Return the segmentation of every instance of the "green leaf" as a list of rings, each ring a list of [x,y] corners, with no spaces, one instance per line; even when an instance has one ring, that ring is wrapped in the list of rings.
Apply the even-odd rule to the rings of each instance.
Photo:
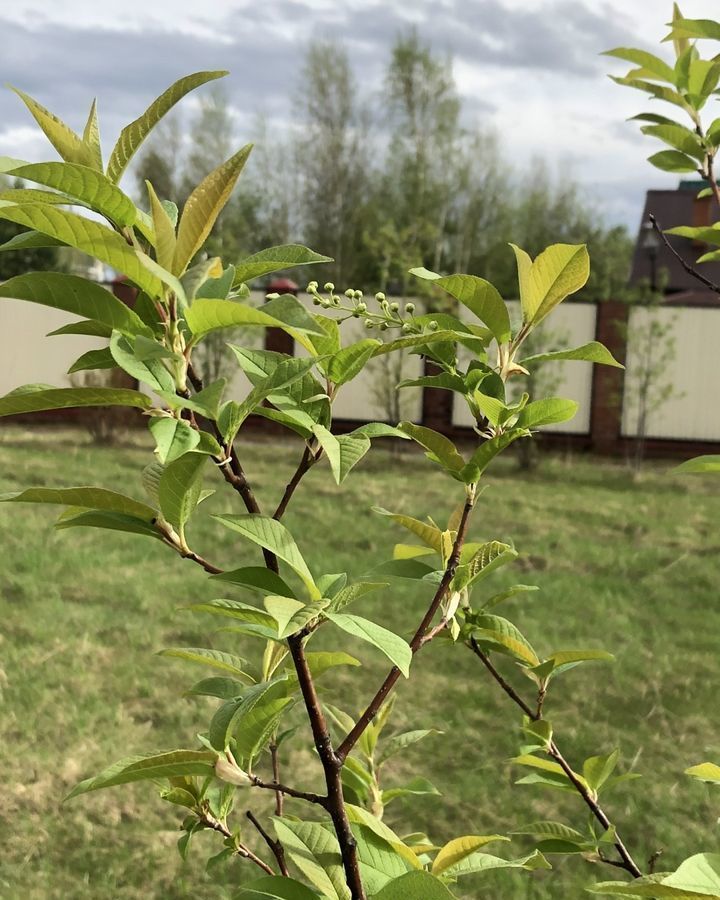
[[[708,783],[720,784],[720,766],[707,762],[692,767],[685,770],[685,774]]]
[[[141,262],[135,252],[119,234],[102,224],[54,206],[35,204],[21,206],[0,206],[0,218],[4,218],[57,239],[115,268],[152,297],[162,294],[162,284]]]
[[[173,272],[173,262],[175,254],[177,241],[175,227],[166,210],[158,198],[151,183],[146,181],[146,188],[149,196],[155,240],[156,259],[159,265],[168,271]]]
[[[200,441],[200,435],[198,431],[192,428],[187,421],[164,417],[150,419],[149,426],[156,443],[156,453],[160,462],[166,464],[173,462],[184,454],[197,448]]]
[[[283,682],[273,682],[255,702],[250,702],[246,695],[241,702],[240,707],[232,719],[228,731],[235,739],[234,750],[236,756],[244,761],[248,769],[253,761],[267,744],[275,731],[283,715],[294,702],[293,697],[277,696],[287,689]]]
[[[465,465],[465,461],[451,440],[441,434],[426,427],[403,421],[399,426],[402,431],[428,451],[426,455],[432,460],[439,463],[442,467],[451,472],[459,473]]]
[[[350,900],[350,893],[346,885],[338,842],[334,835],[317,822],[303,822],[287,818],[273,817],[274,825],[277,836],[287,853],[302,872],[329,900]]]
[[[296,632],[311,620],[319,615],[320,609],[318,604],[306,604],[301,601],[283,596],[271,596],[264,597],[263,604],[269,614],[277,624],[277,632],[280,639],[288,637]]]
[[[224,700],[237,699],[243,692],[246,686],[241,682],[234,678],[217,676],[202,679],[185,692],[186,696],[190,695],[209,696]]]
[[[414,871],[388,883],[381,892],[376,895],[372,900],[424,900],[452,900],[453,895],[443,883],[428,872],[420,871]]]
[[[93,168],[101,172],[103,168],[101,144],[97,113],[97,100],[93,99],[83,133],[82,138],[83,142],[89,149],[92,159]]]
[[[374,895],[390,881],[394,880],[409,870],[408,862],[385,838],[380,836],[376,831],[363,824],[354,824],[352,829],[357,845],[357,852],[361,877],[367,891],[370,896]]]
[[[443,871],[444,876],[453,878],[485,871],[500,869],[512,869],[517,868],[531,871],[539,869],[548,869],[553,868],[541,853],[537,850],[527,856],[510,860],[492,856],[488,854],[477,852],[466,857]]]
[[[193,190],[185,204],[178,226],[177,241],[172,270],[174,274],[181,275],[203,245],[220,213],[226,204],[252,149],[252,145],[248,144],[226,161],[215,169]]]
[[[481,643],[487,642],[500,652],[504,652],[528,666],[536,666],[540,664],[538,656],[528,641],[512,623],[502,617],[486,614],[481,614],[473,618],[472,625],[473,631]]]
[[[152,522],[157,515],[156,510],[145,504],[121,494],[107,489],[92,487],[75,487],[59,489],[36,487],[17,492],[0,493],[0,502],[23,502],[62,505],[70,507],[81,507],[85,509],[104,510],[138,518],[147,523]]]
[[[208,666],[236,676],[248,677],[244,669],[246,661],[232,654],[221,651],[205,648],[169,648],[158,652],[159,656],[176,658]]]
[[[67,274],[36,272],[10,278],[0,285],[0,297],[18,299],[66,311],[103,324],[124,334],[150,334],[150,330],[136,314],[104,287],[80,277]]]
[[[66,246],[67,245],[63,242],[34,230],[32,231],[24,231],[16,235],[0,245],[0,252],[50,247]]]
[[[482,847],[498,841],[510,841],[507,837],[495,834],[487,836],[470,835],[456,838],[445,844],[434,859],[432,870],[433,875],[440,875],[457,865]]]
[[[440,793],[432,783],[423,777],[415,777],[401,787],[388,789],[382,791],[382,801],[385,806],[397,799],[409,796],[422,796],[433,795],[440,796]]]
[[[431,735],[445,733],[434,729],[423,729],[410,731],[395,735],[382,743],[381,750],[378,755],[377,763],[381,764],[394,755],[404,750]]]
[[[76,335],[85,335],[110,338],[112,334],[112,328],[101,323],[91,320],[82,320],[77,322],[73,322],[49,332],[47,336]]]
[[[381,564],[373,569],[373,574],[415,580],[421,580],[435,571],[432,567],[424,563],[414,559],[395,559]]]
[[[573,349],[546,352],[527,357],[521,361],[521,365],[525,367],[538,362],[550,360],[579,360],[621,368],[625,367],[616,360],[603,344],[593,341]]]
[[[589,256],[585,245],[554,244],[550,246],[532,261],[528,255],[513,244],[511,245],[517,257],[521,303],[523,311],[523,322],[536,326],[565,298],[581,289],[588,280],[590,269]]]
[[[648,162],[660,170],[665,171],[679,173],[692,173],[698,171],[698,163],[680,151],[674,150],[665,150],[654,154],[648,158]]]
[[[247,282],[259,277],[278,271],[303,265],[332,262],[330,257],[323,256],[301,245],[290,244],[272,247],[261,251],[245,258],[236,264],[235,284]]]
[[[94,161],[94,156],[92,150],[84,144],[81,138],[60,119],[41,105],[26,93],[16,88],[10,87],[23,101],[50,142],[64,160],[85,165],[92,166]]]
[[[495,457],[517,439],[527,435],[527,431],[523,428],[514,428],[483,442],[473,454],[469,461],[459,474],[464,483],[472,483],[478,480]]]
[[[160,359],[149,359],[145,361],[139,358],[131,339],[127,338],[115,331],[110,339],[110,351],[118,366],[134,378],[147,385],[154,390],[174,394],[175,390],[175,383],[173,377]]]
[[[101,172],[86,165],[79,165],[66,162],[43,162],[20,166],[12,171],[13,176],[34,182],[60,191],[69,196],[85,203],[94,210],[120,226],[131,226],[135,222],[137,211],[134,202]]]
[[[392,520],[420,538],[427,546],[438,553],[442,553],[442,533],[440,529],[433,525],[427,524],[412,517],[401,514],[394,514],[380,507],[373,507],[373,511]]]
[[[59,530],[75,527],[94,527],[147,536],[162,540],[162,536],[154,524],[143,518],[106,510],[94,510],[77,512],[75,507],[66,511],[55,524],[55,528]]]
[[[675,74],[673,68],[660,58],[646,51],[638,49],[621,47],[609,51],[605,51],[603,55],[615,57],[637,65],[652,73],[660,79],[672,85],[675,85]]]
[[[412,659],[412,652],[406,641],[387,629],[368,620],[351,614],[337,613],[326,611],[324,615],[327,619],[347,633],[368,642],[384,653],[407,679],[409,675],[409,670]]]
[[[361,340],[342,349],[331,357],[325,364],[325,369],[328,379],[336,385],[341,385],[347,383],[357,376],[383,343],[375,339],[368,339]]]
[[[688,460],[673,469],[674,473],[689,474],[694,474],[715,473],[720,472],[720,455],[707,455]]]
[[[48,388],[41,386],[30,385],[15,390],[0,398],[0,417],[47,410],[99,406],[123,406],[147,409],[151,407],[151,401],[146,395],[134,390],[114,388]]]
[[[108,160],[107,175],[112,182],[118,182],[132,157],[153,128],[176,103],[189,92],[199,86],[228,74],[226,71],[208,71],[191,74],[178,80],[152,103],[142,115],[123,129]]]
[[[280,576],[271,570],[264,567],[244,567],[221,573],[211,576],[211,578],[231,583],[264,595],[271,594],[294,598],[294,593]]]
[[[550,821],[540,821],[524,825],[514,830],[511,834],[520,835],[531,835],[539,838],[560,840],[571,843],[582,844],[587,842],[587,838],[574,829],[561,823]]]
[[[246,304],[230,300],[200,299],[195,301],[185,314],[187,323],[194,336],[201,337],[214,330],[249,325],[256,325],[268,327],[279,327],[289,331],[287,324],[263,309],[256,309]],[[313,322],[312,327],[302,329],[306,331],[314,331],[317,327]],[[298,330],[298,325],[292,325],[293,330]],[[294,301],[299,305],[299,301]]]
[[[616,767],[619,756],[619,751],[617,749],[607,756],[596,756],[586,759],[583,765],[583,775],[588,785],[594,792],[598,792],[612,774]]]
[[[521,412],[517,420],[517,427],[529,429],[567,421],[575,416],[579,406],[578,402],[557,397],[549,397],[527,404]]]
[[[68,370],[67,374],[73,374],[80,371],[85,371],[111,369],[116,367],[116,363],[111,354],[109,348],[101,348],[103,349],[91,350],[86,352],[77,359]]]
[[[214,775],[214,766],[217,754],[210,751],[176,750],[169,752],[147,756],[128,757],[119,761],[96,776],[82,781],[71,791],[66,800],[91,791],[142,780],[152,780],[191,775],[210,776]]]
[[[720,853],[700,853],[685,860],[674,873],[664,878],[661,883],[679,890],[692,891],[702,895],[720,895]]]
[[[319,900],[318,895],[303,884],[291,878],[283,876],[266,876],[245,885],[238,894],[234,895],[234,900]]]
[[[266,516],[256,514],[236,515],[219,515],[213,517],[228,527],[240,533],[247,538],[275,555],[290,566],[304,582],[312,600],[320,600],[320,594],[312,575],[291,534],[281,522]]]
[[[652,124],[641,128],[642,132],[649,136],[656,137],[676,150],[696,159],[701,164],[705,158],[705,150],[697,134],[682,125],[676,124]]]
[[[219,424],[226,442],[231,445],[234,440],[238,430],[246,419],[264,400],[288,387],[308,374],[315,363],[314,358],[302,358],[288,357],[282,361],[268,377],[259,382],[241,403],[230,401],[223,409],[218,419]]]
[[[322,425],[314,425],[312,431],[327,456],[334,478],[338,485],[342,483],[352,469],[369,450],[371,446],[370,439],[364,435],[347,435],[335,436]]]
[[[368,593],[387,587],[387,583],[359,582],[342,587],[333,597],[330,604],[329,609],[334,612],[338,612],[345,608],[353,602]]]
[[[354,429],[351,433],[353,436],[360,435],[364,435],[370,438],[393,437],[397,437],[406,440],[411,440],[410,436],[406,434],[400,429],[383,423],[371,422]]]
[[[499,344],[509,342],[511,335],[511,328],[508,310],[500,294],[492,284],[484,279],[470,275],[454,275],[442,277],[421,269],[411,269],[411,274],[430,280],[461,302],[468,309],[475,314],[480,321],[488,327]]]
[[[182,534],[186,523],[199,502],[202,485],[203,469],[208,457],[200,453],[190,452],[166,466],[160,479],[158,491],[160,505],[164,518]]]

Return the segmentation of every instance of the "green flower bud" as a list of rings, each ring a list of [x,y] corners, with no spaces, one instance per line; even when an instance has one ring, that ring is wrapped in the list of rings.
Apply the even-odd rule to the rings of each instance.
[[[320,300],[317,296],[313,296],[313,301],[312,299],[313,305],[320,305]]]
[[[307,287],[307,291],[310,293],[314,293],[317,291],[318,287],[318,282],[313,280],[313,281],[309,282]]]
[[[428,330],[433,331],[437,331],[438,327],[438,323],[435,321],[431,321],[428,325]]]
[[[328,308],[332,305],[331,304],[330,300],[324,298],[320,301],[323,308]]]
[[[380,329],[384,331],[388,330],[388,323],[384,322],[380,324]]]
[[[367,310],[367,304],[364,302],[360,302],[357,307],[357,310],[361,313],[365,313]]]
[[[399,303],[397,302],[392,302],[390,305],[390,310],[393,312],[398,312],[399,310]]]
[[[379,302],[383,302],[386,298],[385,294],[382,292],[377,292],[375,295],[375,299]]]
[[[350,288],[348,288],[344,293],[345,296],[349,299],[354,299],[354,290]]]
[[[413,332],[412,331],[412,326],[408,323],[403,323],[401,331],[406,334]]]
[[[324,290],[330,292],[334,291],[335,287],[334,283],[328,282],[324,284]]]
[[[375,327],[372,321],[367,320],[365,324],[365,326],[369,331],[369,329],[373,329]]]
[[[354,293],[354,297],[357,301],[362,300],[363,296],[364,296],[362,291],[360,290],[355,290]]]
[[[415,304],[410,302],[405,305],[405,312],[408,314],[413,314],[415,310]]]

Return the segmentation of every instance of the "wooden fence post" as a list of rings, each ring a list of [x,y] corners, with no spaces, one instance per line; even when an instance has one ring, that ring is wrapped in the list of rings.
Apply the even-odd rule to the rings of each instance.
[[[624,370],[604,365],[594,365],[592,384],[590,430],[591,450],[604,455],[620,455],[622,448],[622,429]],[[618,361],[624,364],[626,359],[629,312],[628,304],[618,301],[605,301],[597,304],[595,339],[605,345]]]

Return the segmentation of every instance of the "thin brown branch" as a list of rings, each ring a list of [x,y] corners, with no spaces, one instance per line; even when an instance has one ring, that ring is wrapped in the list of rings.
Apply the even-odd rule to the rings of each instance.
[[[547,752],[559,765],[575,789],[584,801],[598,822],[607,830],[611,827],[611,822],[606,814],[599,804],[597,798],[579,778],[561,753],[555,742],[551,741],[548,747]],[[539,718],[536,712],[530,706],[498,671],[494,666],[475,638],[470,638],[470,648],[481,660],[499,686],[530,719],[535,720]],[[622,867],[635,878],[639,878],[643,874],[635,862],[621,839],[616,832],[614,844],[622,861]]]
[[[206,812],[198,817],[200,822],[206,827],[219,833],[229,840],[233,841],[234,847],[234,852],[238,855],[251,861],[269,875],[276,875],[273,869],[252,851],[242,843],[236,839],[232,833],[224,824],[209,813],[210,812]]]
[[[182,554],[184,558],[190,560],[201,566],[204,570],[210,574],[221,574],[224,570],[211,563],[203,557],[193,551]]]
[[[325,718],[320,704],[306,657],[302,637],[295,634],[288,639],[289,650],[292,656],[313,734],[315,745],[323,768],[327,790],[325,806],[332,820],[340,848],[346,881],[351,893],[352,900],[366,900],[366,896],[361,878],[355,838],[352,832],[345,807],[341,777],[342,761],[334,751]]]
[[[251,810],[246,810],[246,816],[259,833],[275,857],[277,861],[281,874],[286,877],[289,877],[289,872],[285,858],[284,848],[279,840],[274,840],[264,828]]]
[[[686,272],[699,281],[715,293],[720,294],[720,287],[701,273],[688,263],[685,260],[678,251],[674,248],[653,214],[649,214],[649,219],[654,229],[669,250],[685,270]]]
[[[428,632],[430,626],[450,586],[459,562],[461,552],[465,541],[469,519],[474,503],[474,495],[468,495],[462,513],[454,545],[443,576],[423,619],[410,643],[413,656],[442,629],[435,628]],[[337,756],[341,762],[345,760],[372,720],[397,682],[401,674],[397,667],[393,666],[380,687],[352,729],[345,738],[337,750]]]
[[[307,792],[295,789],[278,782],[265,782],[255,776],[251,776],[253,785],[261,789],[271,790],[298,799],[325,807],[327,798],[312,792]]]
[[[273,776],[273,780],[276,784],[280,782],[280,773],[279,750],[277,743],[273,740],[270,746]],[[276,790],[276,815],[282,816],[284,803],[284,795],[282,791]]]
[[[308,444],[306,444],[302,457],[298,466],[286,487],[280,502],[273,516],[273,519],[280,520],[284,514],[291,499],[296,489],[304,476],[316,462],[314,452]]]

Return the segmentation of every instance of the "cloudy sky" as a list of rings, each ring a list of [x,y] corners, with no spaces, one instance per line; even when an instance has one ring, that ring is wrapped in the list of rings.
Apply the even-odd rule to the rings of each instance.
[[[644,160],[655,148],[626,117],[649,107],[644,95],[613,85],[605,73],[623,74],[625,64],[597,56],[602,50],[621,45],[655,47],[672,12],[669,0],[324,0],[146,0],[18,0],[0,6],[2,81],[20,87],[80,130],[93,95],[98,97],[104,141],[112,143],[121,127],[176,78],[195,70],[228,68],[227,88],[237,115],[238,141],[251,140],[256,112],[263,111],[277,127],[292,115],[292,100],[303,51],[314,36],[341,40],[348,49],[364,92],[371,97],[379,89],[388,52],[396,34],[412,25],[440,51],[453,53],[456,79],[470,120],[498,130],[504,150],[518,167],[530,166],[534,157],[543,156],[583,184],[604,221],[637,227],[645,189],[674,185],[677,179],[652,169]],[[8,90],[0,91],[0,154],[32,160],[52,158],[22,103]],[[719,0],[685,0],[680,5],[687,17],[720,16]]]

